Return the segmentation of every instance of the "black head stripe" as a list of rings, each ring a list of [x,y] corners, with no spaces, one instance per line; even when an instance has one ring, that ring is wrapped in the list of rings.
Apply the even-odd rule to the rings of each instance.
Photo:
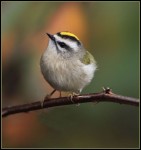
[[[57,42],[58,44],[61,48],[65,48],[66,50],[71,51],[72,49],[72,48],[68,46],[68,45],[63,42],[58,42],[60,41]]]
[[[78,46],[79,45],[81,44],[79,40],[74,37],[67,35],[62,35],[59,33],[61,32],[57,33],[57,35],[65,39],[69,39],[69,40],[77,42]]]

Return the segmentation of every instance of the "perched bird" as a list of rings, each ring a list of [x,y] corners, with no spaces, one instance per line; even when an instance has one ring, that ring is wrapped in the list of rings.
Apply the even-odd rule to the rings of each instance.
[[[49,40],[48,46],[41,57],[40,62],[41,71],[45,79],[54,89],[48,96],[51,96],[56,90],[61,91],[59,92],[64,91],[72,93],[80,94],[80,93],[84,87],[90,83],[94,75],[94,73],[97,67],[94,58],[84,47],[82,43],[78,38],[77,36],[72,33],[68,32],[60,32],[53,35],[47,33]]]

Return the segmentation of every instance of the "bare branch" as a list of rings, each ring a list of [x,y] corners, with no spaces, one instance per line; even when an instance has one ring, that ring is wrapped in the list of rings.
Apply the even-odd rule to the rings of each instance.
[[[91,102],[111,102],[115,103],[131,105],[135,106],[139,106],[139,99],[123,96],[112,93],[112,91],[108,88],[106,89],[103,90],[105,91],[98,93],[86,94],[75,96],[71,99],[70,97],[66,97],[54,98],[46,99],[45,98],[44,103],[42,107],[42,101],[39,101],[31,103],[21,105],[6,107],[2,109],[2,117],[5,117],[10,115],[19,113],[32,111],[36,110],[41,109],[58,106],[67,105],[82,103]]]

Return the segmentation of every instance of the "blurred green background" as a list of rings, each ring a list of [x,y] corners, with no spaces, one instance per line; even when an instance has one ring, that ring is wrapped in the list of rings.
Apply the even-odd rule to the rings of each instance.
[[[1,2],[1,20],[2,62],[2,105],[7,106],[16,105],[39,100],[43,100],[44,96],[53,89],[46,83],[40,71],[39,61],[42,54],[48,43],[48,39],[45,35],[46,32],[53,34],[60,31],[71,31],[79,37],[86,47],[94,56],[98,66],[95,76],[91,84],[84,89],[82,93],[101,92],[103,86],[112,88],[113,92],[119,94],[139,98],[139,2]],[[139,107],[102,102],[98,104],[92,103],[82,104],[78,106],[74,105],[57,107],[33,112],[13,115],[2,119],[2,147],[9,148],[9,147],[16,148],[35,148],[39,147],[44,148],[135,148],[139,147]],[[54,97],[58,97],[57,93]]]

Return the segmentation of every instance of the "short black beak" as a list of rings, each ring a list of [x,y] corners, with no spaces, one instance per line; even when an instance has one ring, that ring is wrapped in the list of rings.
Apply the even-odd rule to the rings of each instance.
[[[55,40],[54,36],[48,33],[46,33],[51,40],[55,41]]]

